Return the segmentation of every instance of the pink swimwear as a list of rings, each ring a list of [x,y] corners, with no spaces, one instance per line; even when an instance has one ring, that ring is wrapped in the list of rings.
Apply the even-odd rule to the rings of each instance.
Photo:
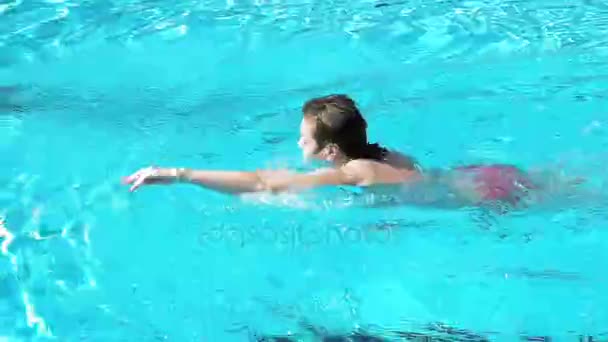
[[[529,190],[537,188],[529,178],[525,174],[525,173],[516,167],[509,165],[494,164],[492,165],[474,165],[458,167],[454,169],[456,170],[474,174],[474,180],[477,186],[477,190],[481,195],[482,200],[487,201],[506,201],[515,204],[519,201],[524,193]]]

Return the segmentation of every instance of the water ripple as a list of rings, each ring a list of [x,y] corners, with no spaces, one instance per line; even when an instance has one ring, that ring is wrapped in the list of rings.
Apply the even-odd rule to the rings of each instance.
[[[338,89],[360,93],[363,105],[386,140],[403,147],[412,143],[419,156],[438,154],[442,165],[452,146],[477,158],[519,162],[503,148],[529,138],[521,151],[540,146],[538,136],[552,136],[555,111],[574,111],[581,120],[562,115],[559,121],[586,135],[571,140],[578,146],[605,132],[604,111],[588,104],[608,98],[604,57],[608,46],[608,6],[603,0],[507,1],[336,0],[240,1],[191,0],[183,2],[90,0],[0,1],[0,147],[7,147],[10,167],[0,185],[0,292],[10,294],[0,299],[1,328],[21,333],[58,334],[118,334],[127,329],[141,336],[166,340],[165,330],[199,332],[198,317],[223,315],[202,305],[206,282],[233,287],[239,298],[249,297],[239,286],[268,271],[250,269],[253,255],[234,263],[220,252],[227,245],[248,253],[263,245],[267,251],[307,250],[305,261],[325,250],[358,250],[347,262],[360,263],[352,267],[334,255],[326,271],[302,261],[306,268],[328,276],[316,278],[315,284],[325,284],[350,272],[371,277],[363,266],[406,277],[410,284],[432,269],[440,276],[453,273],[444,291],[431,291],[433,297],[459,293],[453,282],[472,278],[458,262],[480,260],[478,248],[449,247],[445,234],[429,247],[417,242],[442,230],[441,220],[382,217],[348,225],[339,217],[328,222],[321,218],[311,233],[330,231],[327,238],[304,243],[294,234],[285,241],[267,236],[266,226],[296,227],[301,222],[315,222],[333,201],[315,201],[293,196],[248,198],[289,214],[262,224],[250,218],[274,217],[256,207],[255,216],[244,208],[216,209],[218,199],[203,200],[197,195],[187,200],[174,188],[168,204],[148,190],[129,199],[115,190],[116,172],[126,173],[145,163],[235,166],[251,165],[242,155],[258,160],[281,148],[294,148],[301,101],[311,95]],[[522,245],[504,262],[488,249],[486,279],[500,278],[509,284],[570,282],[579,290],[603,264],[584,270],[552,260],[522,267],[525,262],[539,257]],[[410,244],[399,250],[395,263],[363,251],[345,238],[388,236]],[[329,306],[345,319],[356,320],[366,311],[359,306],[375,301],[375,296],[354,295],[349,291],[327,294]],[[587,237],[599,233],[577,215],[562,215],[554,223],[578,234],[580,247],[593,248]],[[288,272],[272,279],[274,296],[278,291],[306,294],[294,290],[289,271],[300,266],[278,268],[268,262],[272,272]],[[151,307],[172,308],[181,304],[194,323],[173,323],[161,315],[180,316],[174,312],[151,313]],[[215,246],[216,254],[197,262],[180,236],[204,247]],[[509,232],[511,236],[533,235],[527,246],[533,245],[554,226],[543,221],[542,228]],[[189,279],[175,276],[180,255],[186,275],[196,268],[193,289],[183,288]],[[107,297],[81,301],[75,293],[99,288]],[[273,301],[272,309],[276,315],[297,316],[299,311]],[[503,225],[493,216],[472,217],[484,229]],[[546,106],[556,102],[548,120],[533,121],[529,118],[544,113],[530,108]],[[449,263],[443,249],[473,254]],[[221,273],[227,266],[240,268],[244,278],[232,278]],[[587,291],[600,303],[588,315],[601,315],[602,299],[593,287]],[[322,209],[302,216],[286,207],[314,207]],[[252,309],[225,309],[246,321]],[[573,255],[575,246],[556,243],[554,250]],[[425,292],[413,285],[411,296],[423,303]],[[509,64],[468,62],[505,57]],[[187,208],[184,212],[157,211],[154,202],[163,207]],[[102,311],[110,329],[93,324]],[[13,69],[19,86],[4,77],[5,69]],[[94,254],[90,234],[94,232],[98,221],[97,249]],[[504,322],[511,322],[522,309],[504,313]],[[601,261],[599,247],[583,253],[595,259]],[[96,258],[101,258],[110,273],[99,272]],[[586,299],[570,300],[572,307],[586,306]],[[535,157],[550,154],[550,140]],[[189,219],[206,233],[189,231]],[[120,221],[105,221],[105,217],[121,212]],[[33,61],[60,61],[31,68]],[[513,256],[527,252],[529,258],[513,261]],[[414,301],[405,300],[401,309],[408,311]],[[115,222],[125,222],[126,230],[114,229]],[[238,151],[227,147],[239,138]],[[506,109],[505,101],[522,104]],[[449,144],[439,142],[446,136],[453,137]],[[429,106],[436,108],[436,116],[429,116]],[[272,261],[290,259],[274,254]],[[134,225],[138,216],[151,217]],[[603,170],[605,158],[594,169]],[[378,244],[360,247],[373,250]],[[246,219],[253,227],[242,227]]]
[[[13,327],[21,327],[22,335],[34,332],[39,336],[53,336],[54,332],[45,318],[50,310],[48,303],[68,295],[72,296],[82,289],[93,289],[97,286],[93,269],[96,262],[90,246],[90,228],[92,220],[83,211],[84,207],[78,198],[69,198],[75,195],[70,188],[66,192],[63,187],[50,191],[33,176],[21,175],[2,187],[13,196],[1,199],[0,204],[2,211],[0,218],[0,261],[7,263],[7,267],[3,267],[0,274],[0,286],[9,292],[4,297],[14,309],[9,317],[14,316]],[[64,192],[50,197],[48,193]],[[0,307],[6,304],[0,301]],[[2,329],[7,329],[3,324]]]
[[[431,3],[420,1],[285,1],[277,2],[191,1],[175,4],[164,1],[133,1],[129,2],[97,1],[74,2],[68,1],[44,1],[24,2],[17,0],[0,5],[0,47],[5,65],[11,64],[11,50],[43,55],[49,51],[99,40],[127,43],[153,36],[163,39],[178,39],[190,35],[206,37],[213,32],[232,36],[232,41],[249,44],[254,40],[291,39],[303,34],[336,33],[372,44],[390,44],[393,51],[407,54],[407,61],[414,61],[426,57],[445,59],[481,56],[488,53],[509,54],[518,52],[546,53],[574,48],[593,49],[606,49],[608,25],[608,6],[602,2],[585,0],[571,1],[471,1],[467,2],[441,1]]]

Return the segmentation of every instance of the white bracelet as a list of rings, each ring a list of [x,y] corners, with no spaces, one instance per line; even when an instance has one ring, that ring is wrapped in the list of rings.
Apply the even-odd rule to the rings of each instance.
[[[175,180],[182,181],[189,180],[187,175],[188,171],[186,168],[174,168],[172,173],[173,177],[177,179]]]

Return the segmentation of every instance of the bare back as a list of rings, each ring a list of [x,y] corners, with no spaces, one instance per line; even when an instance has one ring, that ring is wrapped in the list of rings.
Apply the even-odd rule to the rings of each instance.
[[[420,171],[420,167],[418,163],[414,158],[395,151],[390,151],[386,158],[385,162],[395,168],[399,169],[416,170]]]
[[[417,179],[421,174],[412,159],[400,154],[391,154],[385,162],[364,159],[352,160],[343,167],[344,171],[352,175],[357,175],[353,178],[360,180],[359,185],[366,186],[377,184],[390,184],[401,183]]]

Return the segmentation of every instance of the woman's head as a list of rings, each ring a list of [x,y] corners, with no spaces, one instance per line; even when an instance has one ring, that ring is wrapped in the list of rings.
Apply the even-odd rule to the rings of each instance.
[[[300,128],[300,136],[299,145],[306,159],[315,158],[335,162],[345,161],[362,158],[373,159],[383,159],[385,150],[376,145],[368,144],[367,135],[367,124],[353,100],[345,95],[330,95],[323,97],[315,98],[306,102],[302,108],[303,116]]]

